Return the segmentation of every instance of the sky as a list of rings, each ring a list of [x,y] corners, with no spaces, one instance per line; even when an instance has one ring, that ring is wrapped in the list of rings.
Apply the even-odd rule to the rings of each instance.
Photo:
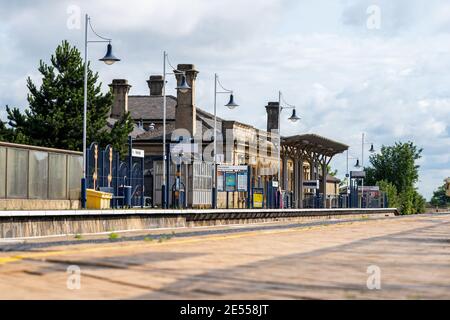
[[[127,79],[132,86],[130,95],[148,94],[147,79],[152,74],[161,74],[163,50],[168,51],[172,64],[193,63],[199,71],[197,90],[197,105],[208,112],[213,110],[214,73],[218,73],[223,86],[233,89],[240,107],[234,111],[219,107],[218,115],[226,119],[235,119],[265,129],[266,125],[265,107],[269,101],[277,101],[279,89],[288,103],[296,105],[301,121],[296,124],[288,123],[289,111],[282,111],[282,135],[315,133],[350,145],[350,158],[361,157],[361,136],[364,131],[367,143],[373,143],[378,151],[382,145],[391,145],[398,141],[412,141],[424,149],[418,186],[421,193],[428,198],[450,173],[450,60],[450,2],[446,0],[223,0],[182,0],[74,1],[29,0],[13,1],[0,0],[0,117],[5,121],[5,105],[27,108],[26,77],[39,82],[38,64],[40,59],[48,62],[57,45],[66,39],[83,51],[83,16],[88,13],[97,32],[113,39],[114,53],[123,61],[108,67],[97,60],[104,55],[104,44],[91,44],[88,53],[94,69],[99,72],[105,91],[113,78]],[[342,179],[346,172],[346,155],[337,155],[331,164]],[[226,96],[220,96],[219,103],[226,104]]]

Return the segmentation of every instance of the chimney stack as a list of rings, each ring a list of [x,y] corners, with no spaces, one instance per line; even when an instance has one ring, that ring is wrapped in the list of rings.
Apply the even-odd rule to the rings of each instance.
[[[150,90],[150,95],[153,96],[162,96],[163,93],[162,92],[163,90],[164,80],[162,75],[152,75],[147,82]]]
[[[266,105],[267,117],[267,131],[270,132],[273,130],[278,130],[279,128],[279,102],[269,102],[267,106]]]
[[[176,121],[175,125],[176,129],[184,129],[188,131],[191,135],[191,137],[195,137],[196,133],[196,105],[195,101],[196,91],[196,79],[199,72],[195,68],[194,64],[179,64],[177,67],[179,71],[183,71],[185,74],[187,82],[191,89],[185,93],[178,91],[177,94]],[[177,80],[177,84],[180,85],[182,80],[183,75],[177,72],[176,76]]]
[[[127,80],[123,79],[114,79],[110,85],[111,90],[113,95],[113,104],[111,110],[111,118],[119,118],[128,112],[128,94],[132,85],[129,85]]]

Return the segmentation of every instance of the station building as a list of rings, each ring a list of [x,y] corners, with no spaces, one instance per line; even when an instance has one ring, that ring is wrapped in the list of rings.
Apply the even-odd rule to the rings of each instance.
[[[250,167],[249,189],[257,188],[264,191],[264,208],[272,205],[271,196],[277,184],[283,190],[285,207],[299,208],[310,207],[336,207],[340,180],[329,175],[327,168],[334,156],[347,150],[347,145],[316,134],[301,134],[280,138],[277,132],[278,128],[279,106],[278,102],[269,102],[266,106],[252,107],[263,112],[264,107],[267,114],[267,125],[265,129],[257,128],[239,121],[217,118],[217,154],[221,156],[221,164],[232,165],[245,165]],[[212,201],[213,174],[214,170],[213,159],[214,116],[196,104],[196,81],[199,73],[193,64],[181,64],[176,68],[184,73],[191,90],[185,93],[178,91],[176,96],[167,96],[166,121],[166,148],[172,160],[167,167],[167,184],[169,191],[169,205],[173,203],[171,192],[178,166],[185,193],[184,207],[195,208],[211,208]],[[125,79],[116,79],[110,84],[114,97],[110,118],[111,124],[128,111],[136,124],[132,135],[134,139],[133,147],[145,150],[145,194],[155,207],[161,207],[162,196],[161,192],[163,164],[163,76],[153,75],[147,80],[149,92],[143,95],[130,95],[132,85]],[[248,204],[249,194],[245,192],[219,192],[217,204],[219,208],[245,208]],[[169,146],[181,140],[188,141],[199,147],[191,154],[171,154]],[[319,189],[312,189],[304,186],[306,182],[311,183],[311,180],[319,180]],[[281,169],[281,181],[278,181],[278,148],[280,141]],[[179,75],[176,81],[181,82]]]

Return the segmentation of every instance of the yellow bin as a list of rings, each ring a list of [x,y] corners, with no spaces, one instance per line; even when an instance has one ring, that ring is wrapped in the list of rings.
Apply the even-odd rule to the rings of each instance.
[[[87,189],[87,209],[109,209],[110,207],[111,200],[113,195],[111,193],[107,193],[98,191],[91,189]]]

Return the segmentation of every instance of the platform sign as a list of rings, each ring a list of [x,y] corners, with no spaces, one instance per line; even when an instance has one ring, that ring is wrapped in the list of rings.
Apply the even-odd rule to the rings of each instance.
[[[236,177],[237,177],[236,173],[232,172],[225,172],[225,188],[226,192],[235,192],[237,188],[237,181]]]
[[[253,208],[259,209],[263,208],[264,202],[264,189],[262,188],[253,188]]]
[[[319,180],[308,180],[303,182],[303,187],[307,189],[320,189],[320,184]]]
[[[350,175],[352,179],[361,179],[366,177],[366,172],[364,171],[351,171],[351,175]]]
[[[246,171],[241,171],[237,173],[237,191],[240,192],[247,192],[248,190],[248,170]]]
[[[141,158],[145,158],[145,152],[144,150],[136,149],[132,149],[132,157]]]

